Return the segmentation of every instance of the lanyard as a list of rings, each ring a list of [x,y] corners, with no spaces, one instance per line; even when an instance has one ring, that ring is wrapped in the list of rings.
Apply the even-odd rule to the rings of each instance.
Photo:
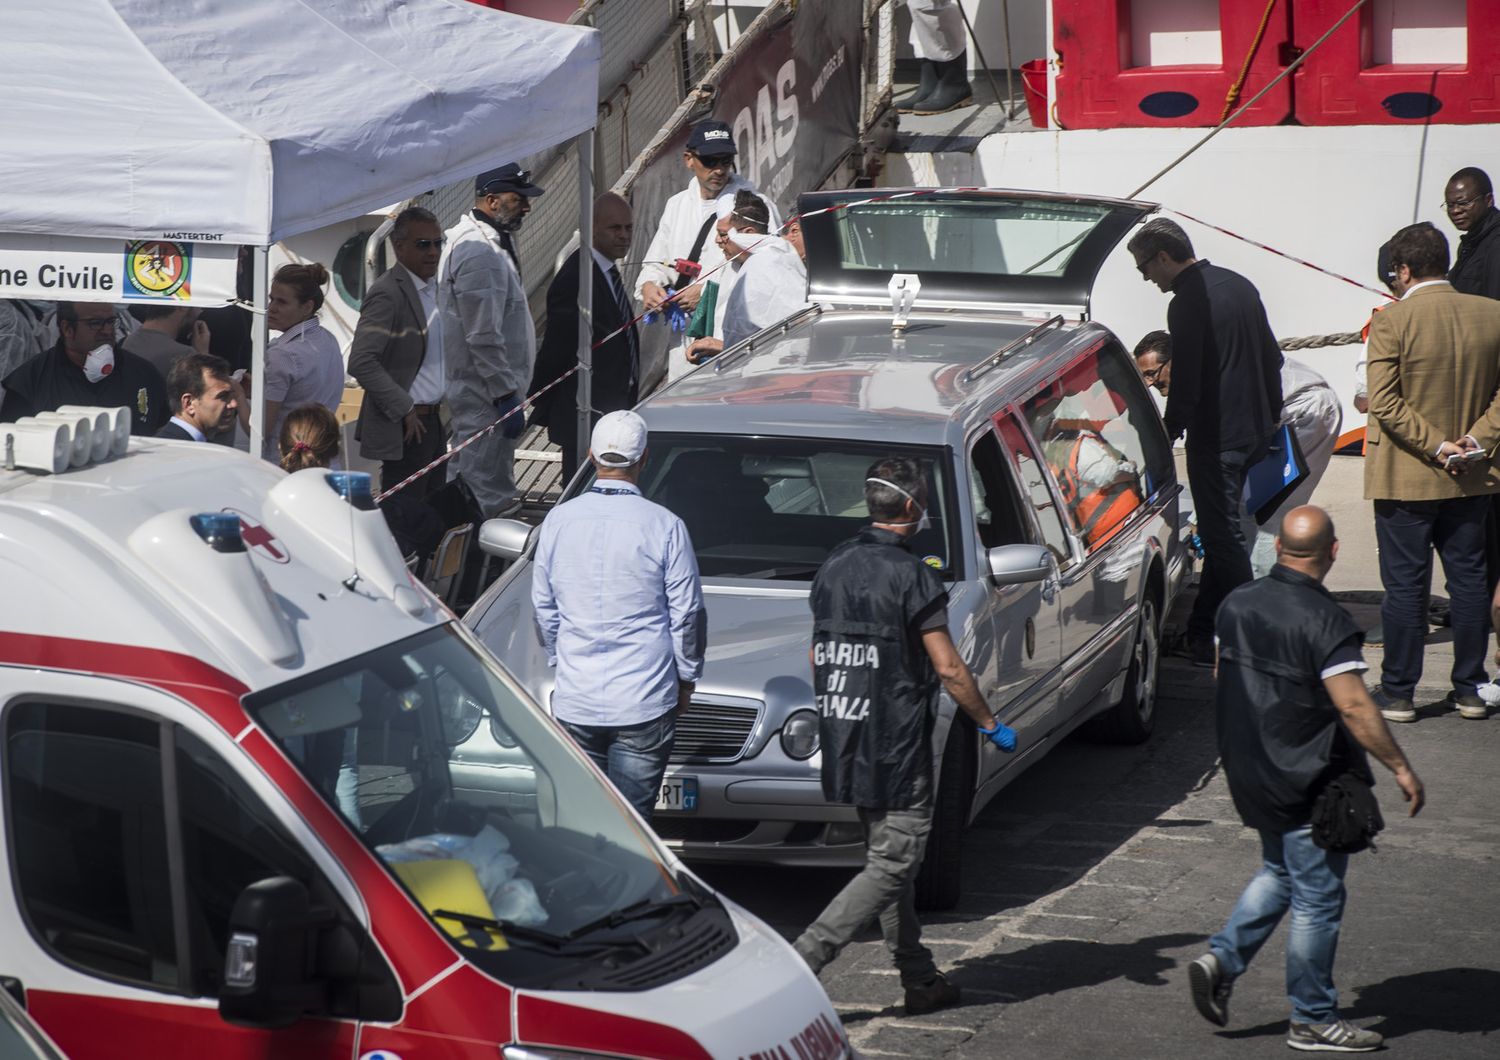
[[[637,495],[636,491],[628,489],[603,487],[597,485],[590,488],[589,492],[609,496],[621,496],[619,495],[633,496]]]

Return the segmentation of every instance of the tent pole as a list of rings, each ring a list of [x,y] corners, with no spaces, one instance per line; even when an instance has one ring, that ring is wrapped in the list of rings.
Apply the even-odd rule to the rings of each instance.
[[[264,421],[264,392],[266,351],[268,340],[268,325],[265,311],[268,300],[269,276],[269,246],[255,247],[253,275],[251,340],[252,338],[252,393],[250,401],[250,453],[259,459],[263,450],[263,439],[268,428]]]
[[[577,452],[581,465],[588,453],[592,431],[592,348],[593,320],[592,305],[594,264],[592,252],[593,202],[593,129],[580,133],[574,140],[578,162],[579,217],[578,358],[579,369],[576,382],[578,429]]]

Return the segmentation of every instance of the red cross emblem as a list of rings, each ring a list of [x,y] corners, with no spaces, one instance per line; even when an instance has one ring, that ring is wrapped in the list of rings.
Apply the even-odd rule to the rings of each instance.
[[[285,564],[289,562],[290,556],[284,545],[265,527],[247,514],[236,509],[225,508],[224,511],[239,515],[240,521],[241,537],[248,548],[274,563]]]

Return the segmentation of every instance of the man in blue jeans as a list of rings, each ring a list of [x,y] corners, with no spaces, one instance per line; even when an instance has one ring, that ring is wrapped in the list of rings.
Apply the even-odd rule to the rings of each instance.
[[[683,521],[665,508],[642,497],[638,482],[646,461],[647,431],[643,418],[623,409],[601,417],[592,434],[590,456],[598,471],[592,488],[550,511],[539,531],[531,593],[538,637],[557,673],[551,713],[645,820],[650,820],[675,736],[675,715],[686,709],[703,666],[706,619],[696,558]]]
[[[1414,816],[1423,806],[1424,791],[1364,685],[1360,630],[1322,585],[1339,548],[1331,519],[1319,508],[1304,505],[1286,514],[1275,543],[1278,563],[1266,577],[1241,586],[1227,596],[1217,615],[1218,669],[1216,704],[1219,750],[1233,800],[1244,823],[1259,832],[1263,865],[1242,893],[1225,927],[1210,940],[1209,952],[1189,964],[1190,993],[1199,1012],[1214,1025],[1226,1026],[1231,988],[1290,908],[1293,916],[1286,947],[1286,983],[1292,1008],[1287,1045],[1301,1051],[1369,1052],[1383,1044],[1380,1034],[1355,1027],[1339,1017],[1332,972],[1345,901],[1344,879],[1349,855],[1327,851],[1314,843],[1310,821],[1314,800],[1328,780],[1351,772],[1372,783],[1365,750],[1391,770]]]

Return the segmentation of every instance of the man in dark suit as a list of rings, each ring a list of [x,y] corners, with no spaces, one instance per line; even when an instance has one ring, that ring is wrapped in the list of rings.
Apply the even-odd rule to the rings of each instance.
[[[193,352],[174,361],[166,377],[166,388],[169,406],[174,410],[171,419],[156,434],[156,438],[203,442],[233,430],[237,416],[236,390],[229,377],[231,371],[227,361],[211,354]]]
[[[1282,414],[1281,352],[1256,288],[1245,277],[1197,258],[1185,232],[1171,220],[1153,217],[1126,244],[1143,279],[1174,295],[1166,314],[1173,347],[1173,378],[1164,418],[1170,438],[1185,435],[1188,476],[1205,558],[1198,594],[1187,624],[1189,650],[1196,666],[1215,665],[1214,624],[1217,607],[1228,593],[1253,577],[1243,529],[1243,489],[1248,469],[1265,454]]]
[[[615,261],[629,252],[633,229],[633,216],[629,202],[615,193],[605,193],[595,201],[592,236],[593,274],[593,343],[598,343],[634,318],[635,313]],[[572,252],[548,288],[546,332],[538,354],[531,386],[532,394],[555,381],[576,365],[578,340],[579,251]],[[639,362],[639,336],[632,322],[623,331],[592,351],[591,420],[596,423],[602,414],[632,407],[637,401]],[[580,464],[577,448],[577,375],[568,378],[535,402],[532,423],[547,425],[549,438],[562,449],[564,482],[570,480]]]
[[[439,409],[445,387],[443,347],[435,278],[445,238],[435,216],[425,209],[410,206],[396,217],[391,235],[397,262],[366,291],[348,359],[348,370],[365,391],[356,431],[363,457],[382,461],[382,486],[387,489],[425,467],[445,451],[445,440]],[[443,475],[430,473],[406,488],[412,497],[422,497],[443,485]]]

